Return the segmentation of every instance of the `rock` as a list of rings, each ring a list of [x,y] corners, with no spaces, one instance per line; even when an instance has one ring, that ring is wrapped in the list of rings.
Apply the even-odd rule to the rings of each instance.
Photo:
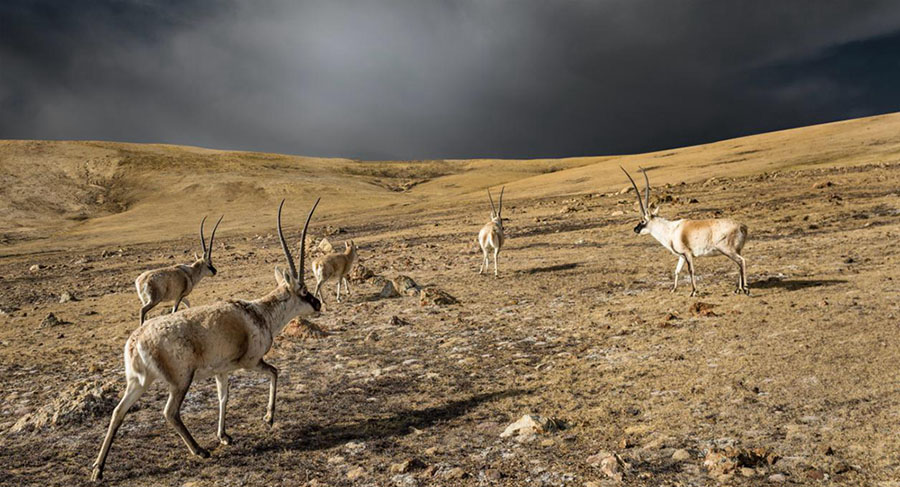
[[[435,446],[436,447],[430,447],[424,450],[424,453],[427,455],[432,456],[438,453],[439,452],[439,448]]]
[[[621,482],[623,480],[624,474],[630,467],[618,454],[606,454],[599,462],[600,471],[605,474],[609,478],[617,482]]]
[[[711,310],[717,305],[697,301],[691,305],[690,310],[691,314],[702,317],[714,317],[719,315]]]
[[[806,476],[808,479],[817,481],[825,479],[825,475],[823,471],[816,468],[806,471]]]
[[[500,480],[503,478],[503,474],[497,469],[492,468],[483,471],[482,474],[485,479],[489,481],[495,482]]]
[[[395,463],[390,466],[390,472],[394,474],[399,474],[406,473],[410,471],[423,469],[426,465],[420,460],[416,458],[412,458],[403,461],[399,463]]]
[[[395,298],[400,296],[400,295],[395,286],[393,281],[386,281],[379,295],[382,298]]]
[[[282,332],[282,336],[292,338],[299,340],[320,339],[328,336],[331,334],[326,330],[313,323],[302,318],[297,317],[291,320],[285,327]]]
[[[722,452],[713,450],[708,453],[704,459],[703,464],[711,476],[718,476],[730,474],[737,468],[737,462],[732,458]]]
[[[420,306],[433,305],[448,305],[457,304],[458,300],[454,297],[446,292],[436,288],[428,287],[420,290]]]
[[[352,469],[346,473],[346,477],[350,480],[356,480],[366,475],[365,470],[361,467],[357,467]]]
[[[410,326],[412,323],[399,317],[395,315],[391,317],[390,324],[392,326]]]
[[[407,276],[403,275],[399,275],[398,277],[392,280],[394,287],[399,294],[410,296],[415,296],[419,294],[420,288],[414,280]]]
[[[46,266],[42,264],[35,264],[29,267],[29,272],[37,272],[45,268],[46,268]]]
[[[784,474],[779,473],[771,475],[766,479],[770,482],[775,483],[782,483],[786,482],[787,478]]]
[[[756,470],[752,468],[746,467],[741,467],[740,472],[743,477],[754,477],[756,474]]]
[[[548,433],[559,429],[553,420],[536,415],[526,414],[517,421],[509,425],[500,435],[502,437],[508,437],[516,435],[520,438],[525,437],[532,437],[535,435]]]
[[[671,458],[676,461],[685,461],[690,459],[691,457],[690,453],[684,449],[678,449],[673,453]]]
[[[322,253],[330,253],[334,252],[334,248],[330,241],[327,238],[323,237],[315,247],[316,250]]]
[[[64,291],[60,296],[59,301],[61,303],[65,303],[70,302],[79,301],[74,295],[74,294],[68,291]]]
[[[70,323],[64,320],[57,318],[51,311],[41,322],[39,326],[43,328],[52,327],[63,325],[70,324]]]
[[[380,340],[380,338],[376,331],[371,331],[371,332],[367,334],[363,342],[372,343]]]
[[[821,181],[814,184],[813,184],[812,188],[815,189],[821,189],[834,186],[834,183],[830,181]]]
[[[626,213],[622,210],[615,210],[610,213],[610,216],[614,216],[613,217],[617,216],[621,216],[625,214]]]
[[[357,263],[351,271],[348,277],[351,281],[358,282],[362,282],[375,277],[374,272],[362,264]]]
[[[467,472],[463,468],[459,467],[454,467],[444,472],[443,476],[448,479],[463,479],[469,476]]]
[[[626,186],[617,193],[619,195],[626,194],[633,191],[633,190],[632,186]]]
[[[97,419],[107,419],[118,402],[119,398],[114,385],[117,381],[112,381],[105,383],[87,381],[74,384],[66,389],[50,403],[45,405],[32,414],[28,414],[19,419],[9,430],[11,433],[39,430],[46,428],[73,425],[82,425]]]

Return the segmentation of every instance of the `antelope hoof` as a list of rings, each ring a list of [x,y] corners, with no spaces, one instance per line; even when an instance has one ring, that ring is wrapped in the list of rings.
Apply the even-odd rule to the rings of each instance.
[[[269,413],[267,413],[263,418],[265,423],[270,427],[272,427],[274,422],[274,418],[273,414]]]
[[[748,296],[750,295],[750,291],[749,287],[743,289],[743,293]]]
[[[233,444],[233,439],[227,434],[221,434],[223,435],[219,436],[219,440],[222,445],[229,445]]]
[[[199,448],[194,454],[199,457],[205,459],[210,458],[210,454],[208,450],[201,448]]]
[[[696,290],[692,290],[692,293],[691,291],[690,297],[696,297],[697,295],[698,294]]]
[[[99,467],[95,466],[94,466],[92,471],[91,480],[93,482],[100,482],[102,479],[102,471]]]

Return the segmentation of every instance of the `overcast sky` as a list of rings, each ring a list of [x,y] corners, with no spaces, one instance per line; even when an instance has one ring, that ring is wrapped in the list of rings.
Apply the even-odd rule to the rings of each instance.
[[[204,1],[155,0],[39,1],[3,0],[0,4],[0,138],[89,139],[187,144],[218,148],[371,159],[406,159],[483,157],[551,157],[629,153],[694,144],[765,131],[900,110],[900,3],[895,1],[635,0],[568,1],[564,0]]]

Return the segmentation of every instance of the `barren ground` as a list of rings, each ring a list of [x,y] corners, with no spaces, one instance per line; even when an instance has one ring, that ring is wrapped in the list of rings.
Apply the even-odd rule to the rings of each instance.
[[[263,425],[267,381],[249,372],[233,376],[228,424],[235,445],[219,447],[215,434],[217,412],[214,381],[195,382],[183,408],[186,425],[213,457],[194,459],[162,417],[165,392],[157,383],[126,418],[110,453],[104,482],[110,485],[445,485],[614,485],[592,455],[605,451],[620,455],[625,485],[758,485],[781,480],[795,484],[894,486],[900,477],[900,279],[898,272],[900,222],[900,116],[890,115],[639,156],[552,161],[435,161],[424,163],[363,163],[265,156],[281,163],[265,170],[241,153],[225,153],[233,165],[217,166],[219,156],[203,159],[183,175],[178,154],[207,154],[197,149],[126,146],[143,161],[125,160],[114,143],[5,142],[0,152],[4,235],[0,256],[0,484],[57,486],[85,484],[115,401],[124,386],[121,347],[137,324],[139,304],[131,282],[144,269],[190,261],[198,247],[195,225],[202,213],[227,213],[213,252],[219,276],[205,279],[189,297],[195,306],[222,299],[259,297],[274,286],[273,265],[283,263],[274,228],[276,201],[288,195],[285,217],[293,240],[314,195],[326,196],[310,232],[338,243],[352,237],[360,246],[361,263],[387,279],[401,274],[448,291],[460,304],[422,307],[415,297],[380,299],[378,279],[355,283],[352,295],[311,320],[332,333],[318,340],[281,337],[267,359],[281,370],[275,427]],[[617,193],[628,184],[617,165],[648,167],[663,217],[731,217],[748,225],[749,296],[733,296],[737,268],[724,257],[698,259],[700,296],[690,299],[685,270],[679,292],[669,293],[676,259],[650,237],[634,235],[634,195]],[[15,422],[84,382],[110,385],[98,413],[35,432],[9,432]],[[488,217],[484,186],[507,182],[508,241],[501,255],[501,277],[479,276],[475,234]],[[111,151],[106,179],[95,183],[49,172],[96,150]],[[498,434],[526,412],[553,418],[562,429],[522,442]],[[763,451],[769,460],[723,472],[703,465],[708,454],[731,448]],[[391,471],[391,465],[413,458],[423,464],[406,472]],[[39,326],[49,312],[69,324]],[[29,174],[25,164],[61,160]],[[63,291],[73,292],[79,301],[59,303]],[[709,305],[706,313],[691,312],[698,302]],[[672,459],[678,449],[688,450],[687,459]]]

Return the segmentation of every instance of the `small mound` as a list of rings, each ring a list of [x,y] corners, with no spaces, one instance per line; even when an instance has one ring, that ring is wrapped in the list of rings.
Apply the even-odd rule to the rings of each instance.
[[[285,326],[281,336],[297,340],[321,339],[330,335],[328,331],[311,322],[299,318],[295,318]]]
[[[26,415],[21,418],[10,428],[9,432],[14,433],[33,431],[38,431],[48,428],[55,428],[70,425],[80,425],[89,423],[98,418],[108,418],[117,404],[119,399],[114,381],[102,383],[94,381],[88,381],[74,384],[64,391],[54,400],[37,411]]]

